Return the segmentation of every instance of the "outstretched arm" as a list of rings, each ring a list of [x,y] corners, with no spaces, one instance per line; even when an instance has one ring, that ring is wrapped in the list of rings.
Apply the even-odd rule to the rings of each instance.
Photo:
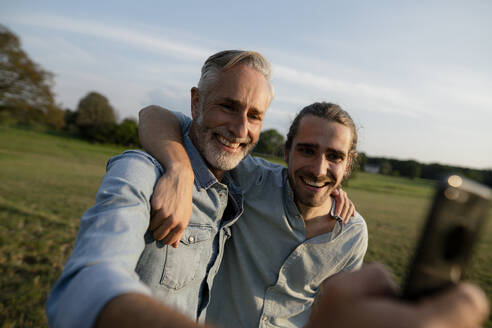
[[[84,213],[74,248],[61,276],[53,287],[46,304],[46,311],[50,327],[92,327],[98,316],[107,303],[121,295],[130,294],[139,294],[143,297],[150,297],[151,291],[139,278],[135,271],[140,256],[145,247],[144,237],[149,225],[150,198],[155,184],[162,173],[155,160],[141,151],[128,151],[109,160],[106,173],[97,192],[95,205]]]
[[[155,186],[151,202],[152,214],[150,228],[153,232],[153,237],[175,247],[179,246],[179,241],[187,226],[192,212],[192,196],[194,176],[190,161],[183,145],[182,134],[179,122],[175,115],[169,111],[159,106],[149,106],[142,109],[139,113],[139,133],[140,141],[146,151],[159,161],[166,170]],[[175,191],[170,194],[169,190]]]

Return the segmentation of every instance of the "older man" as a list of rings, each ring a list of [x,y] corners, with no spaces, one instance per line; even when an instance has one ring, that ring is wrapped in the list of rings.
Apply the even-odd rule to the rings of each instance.
[[[178,310],[194,320],[200,317],[209,304],[210,292],[223,255],[225,241],[230,237],[230,228],[242,213],[242,194],[233,178],[226,172],[240,162],[258,140],[264,115],[273,97],[273,90],[269,83],[270,65],[266,59],[256,52],[242,51],[224,51],[211,56],[204,64],[198,86],[191,89],[191,109],[194,120],[183,142],[194,172],[193,209],[190,221],[180,240],[181,246],[175,249],[155,239],[147,232],[150,216],[150,203],[154,186],[164,171],[173,176],[174,165],[164,167],[148,154],[138,151],[128,151],[108,161],[107,170],[97,194],[96,204],[84,214],[74,249],[61,277],[53,288],[46,307],[49,323],[52,327],[90,327],[94,325],[125,325],[143,326],[154,319],[175,328],[182,318],[172,311]],[[174,189],[168,189],[166,193],[175,193]]]

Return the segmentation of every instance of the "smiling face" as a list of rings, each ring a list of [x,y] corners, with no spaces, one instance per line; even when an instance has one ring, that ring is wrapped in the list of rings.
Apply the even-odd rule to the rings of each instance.
[[[252,149],[258,140],[265,113],[271,101],[271,92],[269,83],[262,74],[247,65],[240,64],[228,70],[220,73],[215,82],[202,95],[196,87],[191,90],[192,98],[192,111],[193,121],[191,129],[191,137],[194,144],[205,159],[210,169],[219,180],[226,171],[233,169]]]
[[[288,165],[289,180],[294,193],[296,204],[301,212],[307,208],[319,207],[331,205],[329,198],[331,192],[341,184],[344,177],[348,172],[351,159],[348,155],[352,141],[352,136],[350,128],[342,124],[312,115],[305,115],[301,120],[290,149],[286,151],[286,161]]]

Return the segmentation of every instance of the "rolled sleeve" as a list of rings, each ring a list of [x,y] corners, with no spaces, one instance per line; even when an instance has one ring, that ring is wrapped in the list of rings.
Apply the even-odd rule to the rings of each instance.
[[[145,246],[144,235],[149,225],[150,211],[150,199],[155,183],[162,173],[162,167],[151,157],[142,151],[128,151],[108,161],[107,170],[96,196],[96,204],[83,215],[80,228],[74,248],[61,276],[53,288],[46,305],[48,320],[51,327],[92,327],[99,313],[108,301],[119,295],[134,292],[150,295],[150,290],[140,281],[134,269]]]

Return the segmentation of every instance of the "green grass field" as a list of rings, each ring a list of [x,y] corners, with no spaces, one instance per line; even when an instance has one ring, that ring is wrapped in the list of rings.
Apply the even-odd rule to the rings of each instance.
[[[0,327],[43,327],[47,325],[44,313],[44,303],[50,288],[59,275],[71,251],[81,216],[85,210],[93,204],[97,188],[104,173],[106,160],[121,152],[123,148],[104,145],[94,145],[75,139],[24,130],[0,127],[0,323]],[[350,180],[346,190],[367,221],[370,239],[366,262],[380,261],[392,269],[397,281],[401,280],[422,221],[428,208],[433,191],[431,182],[360,173]],[[492,291],[492,212],[489,218],[468,277],[484,288],[490,299]],[[492,327],[490,319],[486,327]]]

